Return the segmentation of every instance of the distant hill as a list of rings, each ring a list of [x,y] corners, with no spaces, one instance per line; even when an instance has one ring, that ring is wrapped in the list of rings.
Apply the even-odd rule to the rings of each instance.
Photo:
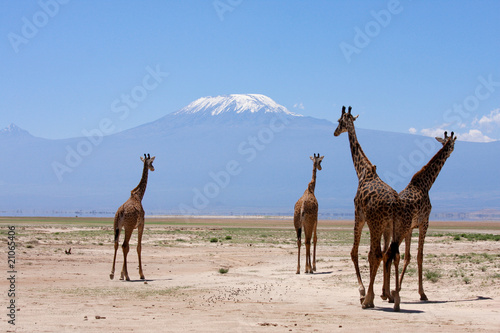
[[[155,171],[151,173],[143,204],[148,214],[257,214],[272,215],[293,213],[293,205],[302,194],[311,178],[312,164],[309,157],[316,153],[324,154],[323,171],[318,171],[316,193],[322,218],[353,218],[353,200],[357,185],[346,133],[336,138],[332,135],[337,125],[325,120],[294,114],[264,95],[249,94],[200,98],[187,106],[150,123],[111,136],[102,136],[98,130],[90,131],[86,137],[58,140],[49,140],[35,137],[14,125],[0,131],[0,153],[3,158],[0,168],[0,214],[41,215],[114,214],[140,180],[142,165],[139,157],[146,153],[156,156]],[[430,192],[435,218],[488,218],[500,215],[500,175],[498,169],[500,142],[476,143],[457,141],[455,148]],[[382,178],[398,192],[406,186],[412,175],[425,165],[441,146],[435,139],[421,136],[361,129],[364,121],[361,116],[356,122],[359,142]]]

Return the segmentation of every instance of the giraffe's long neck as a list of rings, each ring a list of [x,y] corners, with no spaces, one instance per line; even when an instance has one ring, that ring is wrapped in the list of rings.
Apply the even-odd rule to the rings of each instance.
[[[314,195],[316,180],[316,175],[317,169],[315,165],[313,168],[312,177],[312,179],[309,184],[308,186],[308,190],[312,192]]]
[[[428,192],[437,178],[449,155],[448,147],[446,143],[433,157],[425,166],[412,177],[410,183],[422,189],[423,190]]]
[[[355,131],[354,124],[351,124],[348,129],[348,134],[351,152],[352,157],[354,166],[357,174],[358,180],[360,180],[375,168],[366,156],[359,143],[357,139],[356,133]]]
[[[142,176],[140,181],[138,185],[131,191],[131,195],[136,195],[141,201],[144,196],[146,190],[148,177],[148,172],[149,170],[146,162],[144,165]]]

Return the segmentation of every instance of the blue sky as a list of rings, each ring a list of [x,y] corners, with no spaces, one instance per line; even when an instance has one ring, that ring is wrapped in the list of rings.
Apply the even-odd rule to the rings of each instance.
[[[179,1],[73,1],[63,0],[17,1],[1,0],[0,23],[0,129],[13,123],[35,135],[46,138],[62,138],[82,136],[82,131],[98,128],[103,119],[112,119],[115,132],[152,121],[179,109],[200,97],[239,93],[255,93],[267,95],[293,112],[336,121],[342,105],[353,105],[353,113],[360,114],[357,127],[434,136],[445,130],[458,132],[459,140],[480,141],[500,140],[500,39],[496,36],[500,30],[500,1],[263,1],[237,0]]]

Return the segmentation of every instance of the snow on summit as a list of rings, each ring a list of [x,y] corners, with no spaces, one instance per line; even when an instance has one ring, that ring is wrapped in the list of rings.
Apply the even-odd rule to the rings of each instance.
[[[213,116],[220,115],[226,113],[256,113],[260,112],[269,113],[284,113],[293,116],[301,116],[291,112],[285,107],[276,103],[275,101],[265,95],[255,94],[232,94],[228,95],[211,97],[203,97],[198,99],[176,112],[175,115],[184,114],[209,114]]]

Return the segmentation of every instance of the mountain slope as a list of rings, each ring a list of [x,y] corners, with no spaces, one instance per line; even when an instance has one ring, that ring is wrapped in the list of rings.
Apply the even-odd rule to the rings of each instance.
[[[308,157],[315,153],[325,155],[322,172],[318,170],[316,192],[321,214],[352,217],[357,181],[353,166],[346,134],[334,139],[333,134],[336,125],[328,121],[293,114],[267,97],[259,95],[231,95],[199,99],[182,109],[150,123],[104,138],[96,145],[87,137],[62,140],[47,140],[33,137],[21,131],[16,135],[0,135],[0,153],[5,159],[0,165],[0,211],[7,215],[20,210],[25,214],[53,214],[57,212],[93,211],[113,214],[140,180],[142,165],[139,157],[146,152],[156,156],[155,171],[150,173],[148,187],[142,204],[148,213],[179,214],[258,214],[291,214],[296,200],[300,197],[311,178],[312,164]],[[458,142],[431,191],[434,213],[464,213],[487,209],[495,211],[499,209],[500,192],[497,188],[500,178],[492,158],[498,162],[499,142],[483,143]],[[359,142],[383,179],[398,191],[402,190],[412,177],[439,149],[440,144],[432,138],[403,134],[357,129]],[[363,121],[361,117],[355,124],[362,127]]]

